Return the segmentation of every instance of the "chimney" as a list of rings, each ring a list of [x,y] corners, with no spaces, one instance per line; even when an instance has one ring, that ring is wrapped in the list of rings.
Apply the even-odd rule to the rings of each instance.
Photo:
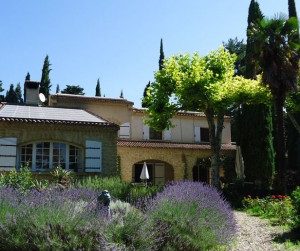
[[[39,100],[39,90],[40,82],[34,81],[26,80],[24,84],[25,92],[25,101],[26,105],[39,105],[40,101]]]

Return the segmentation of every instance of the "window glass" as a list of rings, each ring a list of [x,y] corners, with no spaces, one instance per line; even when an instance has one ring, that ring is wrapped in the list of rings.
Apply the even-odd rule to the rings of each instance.
[[[20,152],[21,156],[20,157],[20,161],[21,165],[25,165],[27,163],[32,167],[32,161],[35,156],[35,168],[38,170],[49,170],[56,167],[60,165],[63,169],[71,169],[76,171],[77,169],[79,150],[77,147],[63,143],[57,142],[40,142],[31,144],[21,146]],[[69,155],[69,164],[67,167],[67,158]]]
[[[66,144],[62,143],[53,142],[53,167],[61,166],[64,170],[66,166]]]
[[[42,142],[36,144],[36,169],[46,169],[46,170],[50,168],[50,142]]]
[[[21,166],[24,166],[28,164],[30,167],[32,164],[32,144],[27,144],[29,145],[22,146],[21,149],[21,157],[20,155],[21,161]]]
[[[207,128],[200,128],[201,142],[209,142],[209,129]]]

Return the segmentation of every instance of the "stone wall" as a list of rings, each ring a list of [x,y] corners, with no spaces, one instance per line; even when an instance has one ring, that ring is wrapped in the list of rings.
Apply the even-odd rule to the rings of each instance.
[[[132,182],[132,170],[134,164],[146,160],[157,160],[165,162],[172,166],[174,171],[174,180],[180,180],[184,178],[184,169],[186,165],[187,171],[188,179],[192,179],[192,169],[196,162],[197,158],[209,157],[211,154],[210,150],[177,149],[155,148],[122,147],[118,146],[117,150],[120,157],[121,173],[122,179],[128,182]]]
[[[68,143],[76,146],[80,148],[79,170],[84,168],[84,154],[85,142],[87,139],[98,140],[102,142],[102,166],[103,174],[110,175],[116,173],[117,153],[117,149],[116,145],[117,139],[117,128],[96,126],[69,125],[30,123],[4,122],[0,122],[0,137],[16,137],[18,146],[34,142],[43,141],[56,141]]]

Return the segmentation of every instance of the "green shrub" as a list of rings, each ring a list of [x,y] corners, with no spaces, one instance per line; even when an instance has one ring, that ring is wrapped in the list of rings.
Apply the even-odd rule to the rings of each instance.
[[[75,185],[78,187],[82,187],[90,189],[98,190],[99,191],[108,190],[111,196],[117,199],[124,200],[126,200],[130,190],[130,184],[123,181],[122,181],[120,177],[104,177],[94,176],[90,176],[81,179],[77,181]]]
[[[244,208],[250,213],[254,215],[269,219],[273,223],[279,225],[293,225],[295,222],[295,210],[293,206],[291,198],[288,196],[277,195],[268,196],[263,198],[253,198],[250,196],[244,198],[243,201]]]
[[[64,169],[60,166],[57,166],[51,173],[53,177],[55,182],[66,187],[70,186],[74,179],[72,172],[69,171]]]
[[[294,207],[296,211],[297,225],[300,225],[300,187],[298,187],[292,192],[291,196],[292,202]]]
[[[34,187],[35,183],[33,182],[35,181],[33,178],[32,173],[29,169],[28,166],[23,166],[25,167],[21,167],[19,171],[15,170],[5,174],[1,174],[0,179],[0,185],[4,186],[8,186],[19,189],[23,190],[27,190]]]

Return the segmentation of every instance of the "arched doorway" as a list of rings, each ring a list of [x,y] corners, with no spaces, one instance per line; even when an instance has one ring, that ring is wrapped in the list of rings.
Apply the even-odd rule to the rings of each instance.
[[[169,181],[173,180],[174,178],[174,171],[173,167],[169,164],[165,162],[157,160],[144,160],[146,161],[141,161],[134,164],[133,167],[132,173],[133,175],[132,180],[137,183],[142,182],[140,178],[140,175],[143,167],[143,163],[146,162],[150,178],[147,182],[148,182],[155,185],[162,185]]]

